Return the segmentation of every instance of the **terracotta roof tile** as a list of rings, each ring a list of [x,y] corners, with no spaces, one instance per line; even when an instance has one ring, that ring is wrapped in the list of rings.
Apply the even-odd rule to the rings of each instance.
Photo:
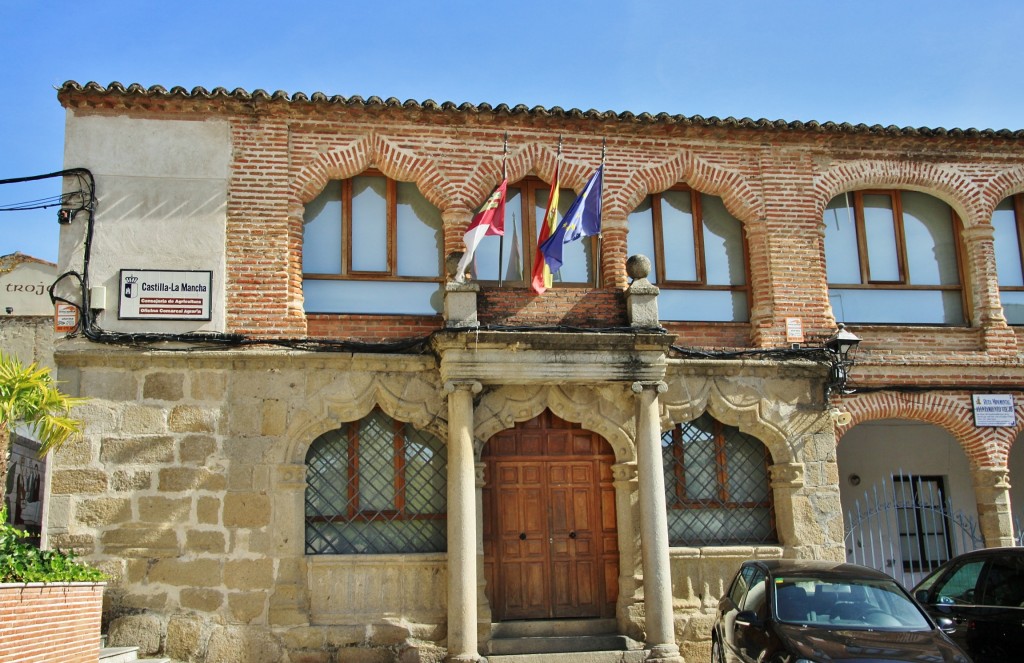
[[[253,101],[357,107],[385,107],[480,114],[513,115],[623,122],[641,124],[672,124],[684,126],[713,127],[820,133],[870,134],[896,136],[1024,139],[1024,130],[995,129],[906,127],[811,121],[807,122],[729,117],[725,118],[677,115],[588,110],[534,107],[519,104],[512,106],[502,103],[496,106],[486,103],[481,104],[407,100],[403,102],[394,97],[390,98],[330,95],[318,91],[308,96],[302,92],[291,94],[280,90],[270,93],[259,88],[251,92],[239,88],[229,91],[221,86],[208,90],[200,86],[188,90],[177,85],[169,90],[156,84],[147,88],[137,84],[126,86],[114,81],[105,87],[93,81],[82,85],[74,81],[66,81],[58,90],[58,97],[63,100],[72,93],[101,96],[118,96],[172,100],[232,100],[246,102]]]

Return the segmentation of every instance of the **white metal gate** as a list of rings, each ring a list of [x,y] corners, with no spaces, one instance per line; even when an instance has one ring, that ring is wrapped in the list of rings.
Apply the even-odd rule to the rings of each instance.
[[[845,514],[845,538],[847,561],[885,571],[909,590],[930,572],[952,556],[984,547],[984,541],[976,519],[960,511],[953,512],[949,498],[945,496],[940,478],[908,475],[902,471],[865,492]]]

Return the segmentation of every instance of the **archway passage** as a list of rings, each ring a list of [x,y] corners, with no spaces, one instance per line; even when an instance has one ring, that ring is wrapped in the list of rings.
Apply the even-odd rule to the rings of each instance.
[[[611,468],[615,458],[605,439],[544,411],[540,416],[494,436],[487,444],[483,454],[486,470],[483,492],[483,536],[488,599],[495,620],[606,617],[614,617],[618,588],[618,553],[614,487]]]

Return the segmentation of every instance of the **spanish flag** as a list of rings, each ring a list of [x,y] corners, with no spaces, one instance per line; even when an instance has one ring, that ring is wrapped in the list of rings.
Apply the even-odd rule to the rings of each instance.
[[[556,229],[558,225],[558,206],[559,182],[558,163],[556,166],[544,219],[540,227],[536,253],[533,265],[532,280],[532,288],[537,294],[541,294],[552,285],[552,276],[542,252],[541,247]]]

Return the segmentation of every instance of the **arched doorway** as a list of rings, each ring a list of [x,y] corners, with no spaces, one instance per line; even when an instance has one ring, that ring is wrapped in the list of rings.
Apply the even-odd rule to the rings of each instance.
[[[614,488],[611,467],[615,460],[611,448],[603,438],[547,412],[492,437],[484,447],[485,483],[483,490],[483,536],[487,593],[495,621],[529,619],[614,617],[618,588],[618,554]]]

